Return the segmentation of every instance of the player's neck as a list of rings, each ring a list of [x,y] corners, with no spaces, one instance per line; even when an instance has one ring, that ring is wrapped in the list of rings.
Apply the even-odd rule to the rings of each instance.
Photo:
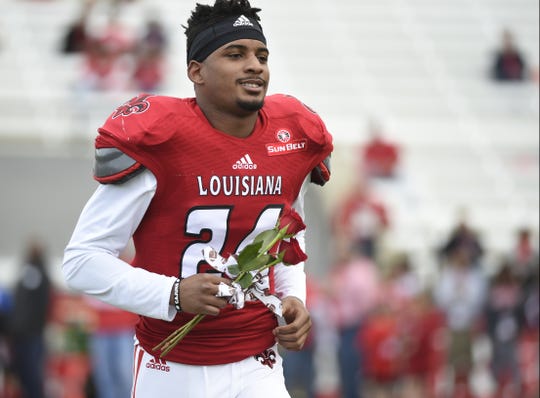
[[[251,135],[256,125],[258,117],[258,112],[254,112],[246,115],[236,115],[220,111],[211,107],[200,106],[200,103],[199,105],[203,113],[212,127],[226,134],[240,138],[245,138]]]

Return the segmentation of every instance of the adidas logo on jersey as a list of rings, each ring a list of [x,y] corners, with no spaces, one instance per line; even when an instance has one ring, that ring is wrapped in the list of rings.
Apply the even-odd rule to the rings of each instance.
[[[153,369],[164,372],[170,372],[170,366],[168,366],[165,360],[152,358],[146,365],[146,368]]]
[[[246,154],[231,167],[235,170],[256,170],[258,166],[251,159],[249,154]]]
[[[245,26],[249,26],[253,27],[254,26],[253,24],[246,16],[242,15],[234,22],[233,26],[236,27]]]

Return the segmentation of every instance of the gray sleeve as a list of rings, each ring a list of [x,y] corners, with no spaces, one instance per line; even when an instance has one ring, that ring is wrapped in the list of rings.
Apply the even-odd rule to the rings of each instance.
[[[94,178],[99,182],[103,184],[121,184],[137,175],[145,169],[144,166],[117,148],[112,147],[110,148],[97,148],[95,152],[94,171]]]

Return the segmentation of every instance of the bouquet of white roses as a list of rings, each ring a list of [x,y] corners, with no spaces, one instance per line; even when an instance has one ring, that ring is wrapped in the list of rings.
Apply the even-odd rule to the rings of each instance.
[[[268,293],[269,282],[267,273],[262,272],[280,263],[287,265],[295,265],[308,259],[295,236],[306,228],[302,219],[294,209],[290,208],[282,214],[274,228],[262,232],[256,236],[252,243],[238,253],[227,258],[220,256],[218,252],[211,247],[205,248],[202,254],[206,262],[215,269],[232,279],[231,286],[220,283],[218,297],[229,297],[229,302],[238,309],[243,307],[246,300],[258,299],[278,316],[282,315],[280,298]],[[204,318],[205,314],[199,314],[176,330],[153,349],[161,351],[161,358],[166,355]]]

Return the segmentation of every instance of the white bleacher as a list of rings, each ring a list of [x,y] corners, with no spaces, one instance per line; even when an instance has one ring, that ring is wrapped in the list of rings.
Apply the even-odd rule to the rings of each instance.
[[[531,67],[539,66],[538,43],[539,5],[537,0],[377,0],[290,1],[280,0],[253,0],[253,4],[261,7],[271,50],[272,92],[287,92],[299,97],[320,112],[335,135],[337,152],[354,161],[348,150],[365,139],[362,133],[368,119],[374,115],[380,118],[392,138],[402,144],[404,152],[403,183],[396,188],[385,188],[396,226],[390,237],[397,245],[418,248],[424,243],[432,244],[453,225],[458,207],[467,207],[472,219],[493,250],[509,246],[516,227],[526,222],[538,231],[538,166],[539,158],[538,87],[537,83],[495,84],[487,78],[492,53],[499,43],[501,29],[508,27],[512,30]],[[51,137],[61,141],[74,134],[73,114],[69,104],[75,97],[71,88],[77,77],[77,57],[65,57],[57,51],[65,26],[77,15],[80,2],[73,0],[23,1],[4,0],[0,17],[0,137]],[[182,27],[193,4],[186,1],[160,0],[151,2],[134,2],[123,17],[135,29],[141,25],[145,8],[158,9],[171,38],[166,93],[182,96],[191,95],[192,89],[185,76],[184,41]],[[114,97],[88,121],[88,134],[92,134],[104,115],[112,109]],[[350,176],[337,168],[336,179],[344,181]]]

